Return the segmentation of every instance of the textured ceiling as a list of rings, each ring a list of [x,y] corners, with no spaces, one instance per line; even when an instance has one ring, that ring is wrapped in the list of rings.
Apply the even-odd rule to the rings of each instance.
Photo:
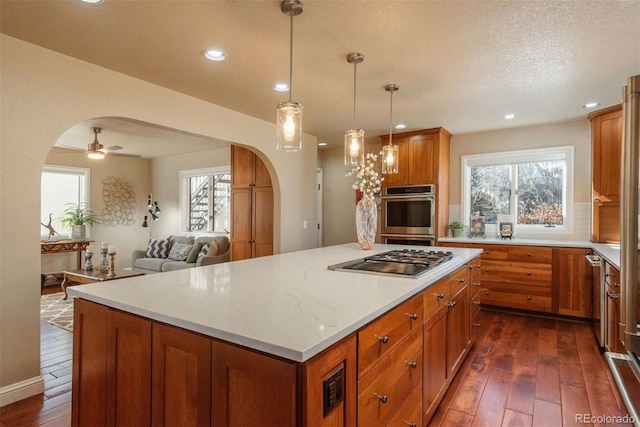
[[[606,107],[620,102],[621,89],[628,76],[640,73],[640,0],[549,1],[346,1],[306,0],[304,13],[294,19],[293,100],[304,104],[303,130],[334,146],[342,143],[342,133],[353,125],[353,66],[345,61],[348,52],[362,52],[366,59],[358,66],[357,125],[372,137],[389,132],[389,93],[384,90],[385,84],[398,83],[401,89],[394,95],[394,122],[405,122],[410,130],[442,126],[454,134],[575,119],[587,116],[583,104],[594,99]],[[275,123],[275,106],[289,95],[272,91],[272,84],[288,80],[289,17],[280,12],[279,1],[188,1],[142,1],[108,0],[93,5],[74,0],[1,0],[1,32],[11,36],[259,118]],[[223,62],[207,62],[199,53],[213,46],[224,50],[229,58]],[[509,121],[502,119],[505,113],[515,113],[519,117]],[[89,123],[82,124],[88,136],[90,140]]]

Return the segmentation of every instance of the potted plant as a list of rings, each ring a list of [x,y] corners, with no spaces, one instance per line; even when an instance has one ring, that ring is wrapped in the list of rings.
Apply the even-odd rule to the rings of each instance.
[[[464,225],[460,222],[456,221],[452,221],[447,227],[451,230],[453,238],[454,237],[460,237],[462,234],[463,229],[464,231]]]
[[[86,203],[69,203],[59,218],[60,224],[66,229],[71,230],[71,239],[86,239],[86,227],[101,223],[98,215],[94,213]]]

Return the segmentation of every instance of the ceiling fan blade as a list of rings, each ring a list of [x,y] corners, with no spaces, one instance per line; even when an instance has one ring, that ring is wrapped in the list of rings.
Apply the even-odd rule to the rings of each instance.
[[[102,149],[99,150],[102,151],[106,153],[114,152],[115,151],[121,150],[124,148],[118,145],[114,145],[114,146],[102,148]]]
[[[70,146],[62,144],[58,144],[54,146],[58,147],[63,148],[71,150],[80,151],[86,152],[86,150],[81,148],[75,147]]]

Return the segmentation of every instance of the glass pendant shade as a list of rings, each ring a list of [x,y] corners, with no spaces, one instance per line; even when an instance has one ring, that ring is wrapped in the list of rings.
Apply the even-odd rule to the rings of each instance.
[[[360,164],[364,164],[364,130],[358,129],[352,129],[345,132],[344,142],[345,144],[345,165],[349,165],[354,166]]]
[[[382,174],[394,174],[398,173],[398,145],[389,144],[384,146],[382,150]]]
[[[277,107],[277,150],[292,152],[301,150],[302,146],[302,120],[303,106],[299,103],[289,101],[281,102]]]

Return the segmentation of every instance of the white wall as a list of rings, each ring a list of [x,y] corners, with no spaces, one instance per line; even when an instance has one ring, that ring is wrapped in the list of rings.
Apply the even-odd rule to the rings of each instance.
[[[40,252],[40,179],[43,166],[56,139],[74,124],[98,117],[125,117],[254,147],[260,152],[274,180],[275,216],[275,249],[284,252],[315,247],[316,242],[314,229],[302,230],[303,220],[315,221],[315,175],[317,159],[316,138],[305,134],[302,151],[295,153],[277,152],[275,146],[275,125],[145,82],[32,45],[0,34],[1,115],[0,144],[0,404],[6,404],[16,394],[15,388],[22,389],[27,396],[41,391],[39,341],[39,266]]]

